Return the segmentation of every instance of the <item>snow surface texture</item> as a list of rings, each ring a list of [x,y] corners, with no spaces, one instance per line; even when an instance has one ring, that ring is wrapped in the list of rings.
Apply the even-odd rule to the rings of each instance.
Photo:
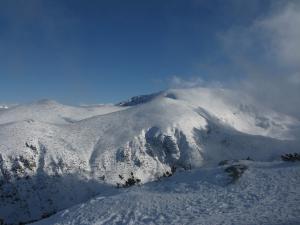
[[[116,189],[110,186],[122,186],[127,184],[131,177],[142,183],[154,181],[174,172],[174,168],[186,170],[217,165],[222,160],[230,160],[251,158],[257,161],[270,161],[279,160],[281,154],[299,151],[299,121],[291,117],[267,109],[247,96],[227,90],[220,89],[195,88],[171,90],[147,96],[135,97],[128,101],[115,105],[90,106],[80,107],[66,106],[50,100],[44,100],[27,105],[20,105],[0,111],[0,219],[6,223],[30,222],[49,216],[61,210],[84,201],[98,194],[109,196],[113,196]],[[172,202],[161,209],[167,213],[167,208],[172,206]],[[107,210],[103,209],[97,214],[104,215]],[[122,194],[120,198],[126,199],[127,194]],[[225,197],[227,192],[225,187],[222,193]],[[107,201],[112,201],[116,197],[109,197]],[[300,182],[297,175],[294,182]],[[145,199],[143,207],[148,207]],[[163,219],[157,223],[165,223]],[[252,182],[257,182],[255,176]],[[199,182],[204,178],[199,177]]]
[[[249,162],[243,161],[248,168],[237,184],[228,184],[228,178],[224,172],[223,167],[205,168],[188,172],[176,173],[173,177],[165,178],[160,182],[149,183],[143,186],[132,188],[117,192],[109,196],[100,195],[84,203],[63,211],[48,219],[35,223],[37,225],[47,225],[51,224],[68,225],[86,224],[87,225],[116,224],[191,224],[199,225],[214,224],[250,225],[265,224],[299,225],[300,199],[299,187],[300,183],[300,164],[292,164],[276,162],[266,163]]]

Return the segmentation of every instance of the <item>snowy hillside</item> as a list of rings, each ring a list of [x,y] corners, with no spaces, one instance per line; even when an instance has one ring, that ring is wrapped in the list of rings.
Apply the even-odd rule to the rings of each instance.
[[[34,225],[46,225],[87,224],[91,225],[118,224],[183,224],[200,225],[213,224],[234,225],[238,224],[243,225],[267,225],[274,224],[299,225],[300,199],[299,187],[300,183],[300,164],[274,163],[257,163],[244,161],[243,164],[248,166],[248,168],[237,184],[228,184],[228,178],[224,172],[224,167],[206,168],[189,172],[176,173],[173,177],[165,178],[160,182],[151,183],[144,186],[137,187],[124,191],[120,190],[108,195],[100,195],[88,201],[61,212],[54,216],[36,223]]]
[[[117,190],[111,186],[127,186],[130,182],[143,183],[158,180],[177,171],[217,165],[221,161],[251,158],[256,161],[269,161],[280,160],[280,154],[299,151],[299,121],[291,117],[273,111],[264,107],[247,96],[224,89],[195,88],[170,90],[147,96],[136,97],[114,106],[110,105],[83,107],[66,106],[50,100],[44,100],[25,105],[21,105],[0,111],[0,218],[7,223],[13,223],[34,221],[86,200],[98,194],[111,193]]]
[[[89,106],[76,107],[72,106],[64,105],[52,100],[44,99],[33,103],[25,105],[19,105],[14,107],[6,108],[7,110],[0,115],[0,124],[29,120],[57,124],[67,124],[75,122],[89,117],[101,115],[120,110],[120,107],[114,106],[113,105],[93,106],[89,107]]]

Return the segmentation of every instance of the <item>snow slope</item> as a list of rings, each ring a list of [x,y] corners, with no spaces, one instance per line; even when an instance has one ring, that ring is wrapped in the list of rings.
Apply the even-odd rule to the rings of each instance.
[[[107,189],[107,185],[122,186],[133,176],[142,183],[154,181],[174,172],[174,168],[188,170],[202,166],[215,165],[220,161],[227,159],[243,159],[250,157],[255,160],[268,161],[279,159],[281,154],[298,151],[299,145],[299,121],[291,117],[273,111],[264,107],[247,96],[224,89],[195,88],[170,90],[148,96],[136,97],[115,106],[78,107],[66,106],[53,101],[45,100],[26,105],[17,106],[0,112],[0,199],[0,218],[8,223],[27,222],[45,217],[101,193]]]
[[[300,164],[275,162],[271,163],[260,163],[248,161],[241,162],[249,167],[236,184],[228,183],[228,177],[224,172],[224,167],[209,167],[187,172],[177,173],[169,178],[165,178],[159,182],[150,183],[146,185],[119,191],[108,196],[100,195],[90,200],[63,211],[54,216],[33,224],[40,225],[64,225],[87,224],[91,225],[112,224],[191,224],[199,225],[214,224],[234,225],[239,224],[244,225],[271,224],[298,225],[300,220],[300,193],[299,189],[300,181]]]
[[[80,120],[94,116],[101,115],[117,111],[123,108],[111,105],[89,106],[76,107],[72,106],[64,105],[52,100],[44,99],[33,103],[29,104],[18,105],[13,107],[8,108],[3,112],[0,111],[0,124],[2,124],[20,121],[29,120],[35,120],[41,122],[51,123],[58,124],[66,124],[73,123]]]

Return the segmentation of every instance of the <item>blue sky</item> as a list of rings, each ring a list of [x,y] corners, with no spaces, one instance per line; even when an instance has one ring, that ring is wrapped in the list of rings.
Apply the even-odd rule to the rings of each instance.
[[[239,28],[252,27],[254,22],[260,18],[266,16],[271,9],[274,1],[260,0],[246,1],[230,0],[226,1],[218,0],[186,0],[120,1],[112,0],[108,1],[94,0],[85,1],[73,0],[0,0],[0,102],[26,102],[44,98],[56,99],[61,102],[70,104],[87,103],[99,103],[116,102],[135,95],[153,92],[170,87],[175,77],[182,81],[197,79],[207,82],[214,81],[225,83],[231,80],[239,79],[244,76],[240,69],[235,67],[233,60],[226,47],[228,42],[232,41],[232,29],[235,37]],[[252,58],[256,58],[261,52],[253,48],[250,54]],[[238,57],[239,53],[233,53]]]

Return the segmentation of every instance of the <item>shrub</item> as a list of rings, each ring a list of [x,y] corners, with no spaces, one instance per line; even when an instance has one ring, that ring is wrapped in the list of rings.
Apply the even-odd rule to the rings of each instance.
[[[229,174],[228,175],[232,178],[231,183],[233,183],[237,181],[242,175],[248,167],[244,165],[240,164],[235,164],[237,165],[228,166],[230,167],[225,168],[225,172]]]
[[[126,183],[121,186],[125,188],[132,186],[136,184],[138,184],[142,181],[138,178],[135,178],[133,174],[133,172],[131,172],[131,177],[130,177],[124,182]],[[121,184],[117,183],[117,187],[120,187],[120,185]]]
[[[26,141],[25,146],[27,147],[33,150],[33,151],[37,151],[37,147],[33,146],[34,145],[28,144]]]
[[[296,153],[292,154],[285,154],[281,156],[281,159],[284,161],[289,161],[291,162],[300,161],[300,155],[299,153]]]

